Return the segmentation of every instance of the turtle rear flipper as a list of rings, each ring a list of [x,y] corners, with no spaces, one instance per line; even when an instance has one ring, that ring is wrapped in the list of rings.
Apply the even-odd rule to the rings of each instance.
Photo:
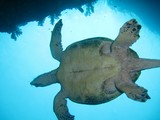
[[[50,48],[53,59],[54,58],[59,61],[60,61],[60,58],[62,54],[63,50],[61,42],[61,29],[63,24],[62,23],[62,19],[60,19],[55,25],[54,29],[53,29],[51,37]]]
[[[56,95],[56,96],[54,100],[54,102],[53,109],[58,119],[59,120],[74,120],[74,116],[70,114],[67,106],[67,102],[66,97],[62,90]]]
[[[50,85],[56,83],[58,83],[56,76],[57,70],[56,68],[55,70],[53,70],[47,73],[45,73],[41,75],[40,75],[33,80],[30,84],[35,86],[38,87],[42,87]]]

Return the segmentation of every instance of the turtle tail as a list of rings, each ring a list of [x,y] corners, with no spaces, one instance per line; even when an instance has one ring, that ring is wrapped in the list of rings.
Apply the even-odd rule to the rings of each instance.
[[[30,84],[35,86],[36,87],[43,87],[56,83],[58,83],[57,76],[56,78],[57,69],[53,70],[47,73],[45,73],[41,75],[40,75],[33,80]]]

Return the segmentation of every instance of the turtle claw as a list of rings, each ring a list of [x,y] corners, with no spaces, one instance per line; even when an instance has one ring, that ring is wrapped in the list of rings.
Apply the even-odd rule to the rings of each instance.
[[[125,92],[129,98],[130,98],[137,101],[141,102],[145,102],[149,99],[151,99],[147,92],[147,90],[142,87],[136,86],[132,87],[134,86],[130,87],[130,89],[127,89],[129,90]]]

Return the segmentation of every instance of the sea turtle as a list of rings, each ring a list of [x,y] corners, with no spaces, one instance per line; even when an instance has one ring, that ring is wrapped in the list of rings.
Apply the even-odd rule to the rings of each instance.
[[[129,48],[139,37],[139,32],[141,27],[135,19],[131,19],[123,25],[120,29],[119,34],[114,41],[108,38],[103,37],[99,37],[91,38],[79,41],[74,43],[67,47],[65,51],[63,51],[61,43],[61,36],[62,20],[59,20],[56,24],[52,32],[50,47],[51,53],[54,59],[58,60],[60,62],[60,66],[56,69],[49,72],[41,75],[34,79],[30,84],[37,87],[41,87],[53,84],[54,83],[59,83],[61,86],[61,90],[56,96],[54,100],[54,104],[53,108],[58,120],[74,120],[74,116],[70,114],[67,105],[66,97],[67,99],[68,97],[71,101],[83,104],[90,104],[92,105],[104,103],[112,100],[116,98],[123,93],[124,93],[130,98],[137,101],[144,102],[148,99],[150,99],[146,89],[135,84],[135,82],[138,78],[140,74],[141,70],[158,67],[160,67],[160,60],[150,59],[145,59],[139,58],[136,52]]]

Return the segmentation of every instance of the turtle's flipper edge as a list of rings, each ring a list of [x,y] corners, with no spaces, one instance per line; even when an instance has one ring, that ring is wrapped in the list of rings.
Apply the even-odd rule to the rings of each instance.
[[[114,47],[120,47],[125,49],[129,49],[127,48],[130,47],[133,43],[137,41],[137,40],[140,36],[139,37],[139,32],[141,28],[141,24],[140,26],[137,21],[135,19],[131,19],[131,20],[126,22],[120,29],[119,34],[115,40],[112,45],[112,49],[114,49]]]
[[[67,103],[65,95],[64,96],[62,89],[56,96],[54,100],[54,102],[53,109],[58,119],[59,120],[74,120],[74,116],[70,114],[67,106]]]
[[[62,19],[60,19],[55,25],[55,26],[52,32],[50,46],[51,53],[53,57],[54,58],[59,61],[60,61],[60,58],[62,54],[63,50],[61,42],[61,31],[63,23],[62,25]]]

